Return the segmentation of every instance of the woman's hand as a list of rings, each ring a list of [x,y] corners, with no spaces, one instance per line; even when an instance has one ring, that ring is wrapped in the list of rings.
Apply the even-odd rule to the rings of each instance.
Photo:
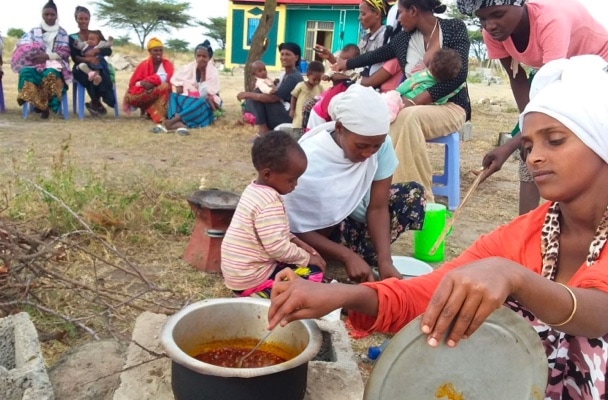
[[[325,315],[334,310],[341,307],[340,299],[327,285],[308,281],[299,277],[295,272],[288,268],[282,270],[276,275],[271,294],[271,303],[268,314],[268,329],[272,329],[279,323],[283,326],[292,321],[301,319],[318,318]]]
[[[398,279],[402,279],[403,277],[399,271],[393,266],[392,260],[384,262],[379,260],[378,263],[378,271],[381,280],[387,279],[393,277]]]
[[[346,63],[348,61],[340,58],[338,58],[335,63],[331,65],[331,69],[334,71],[343,71],[347,69]]]
[[[375,281],[374,276],[371,268],[363,258],[354,252],[350,252],[352,253],[344,263],[346,271],[348,276],[352,281],[360,283],[360,282]]]
[[[485,154],[482,161],[482,165],[484,169],[483,173],[485,176],[479,181],[482,182],[488,177],[501,169],[503,165],[513,152],[506,144],[497,147]]]
[[[49,60],[49,55],[47,54],[39,54],[32,57],[32,62],[35,64],[42,64]]]
[[[328,60],[331,63],[335,63],[336,59],[333,55],[328,49],[321,45],[318,44],[314,46],[314,50],[315,52],[319,57],[320,58],[324,60]]]
[[[240,101],[244,100],[249,99],[250,96],[250,92],[239,92],[237,95],[237,99]]]
[[[153,83],[146,81],[140,81],[140,85],[146,90],[152,90],[156,87],[155,86]]]
[[[519,264],[497,257],[479,260],[452,270],[445,275],[431,298],[422,318],[421,325],[422,332],[428,335],[427,340],[429,345],[435,347],[443,338],[451,323],[455,322],[445,344],[451,347],[456,346],[461,339],[465,339],[474,333],[477,329],[493,311],[501,307],[508,296],[514,292],[516,285],[513,271]]]
[[[309,262],[309,265],[314,265],[318,267],[324,272],[326,271],[326,262],[320,255],[316,254],[311,254]]]

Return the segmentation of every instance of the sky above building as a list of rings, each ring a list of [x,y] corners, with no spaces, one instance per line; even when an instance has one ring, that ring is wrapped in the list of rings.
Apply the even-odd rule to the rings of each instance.
[[[0,14],[0,31],[4,37],[9,28],[18,28],[28,31],[41,21],[42,8],[47,0],[17,0],[18,5],[6,6],[9,2],[15,0],[2,0],[3,4]],[[77,5],[88,7],[92,14],[90,28],[97,28],[102,30],[104,34],[116,37],[123,36],[129,32],[121,31],[105,26],[103,21],[97,18],[94,1],[88,0],[55,0],[58,10],[60,24],[69,34],[78,30],[74,17],[74,12]],[[227,16],[228,10],[228,0],[194,0],[189,2],[191,6],[189,12],[193,20],[206,20],[210,17],[216,17]],[[161,32],[153,33],[152,36],[156,36],[164,41],[168,39],[176,38],[189,42],[192,47],[203,41],[206,37],[203,33],[205,29],[197,25],[169,33]],[[131,34],[132,42],[137,43],[137,38],[135,34]]]
[[[41,9],[47,0],[17,0],[18,5],[8,6],[10,0],[3,0],[3,6],[0,12],[0,31],[4,36],[9,28],[19,28],[27,31],[39,23],[41,19]],[[105,26],[96,15],[94,1],[88,0],[56,0],[61,25],[70,33],[77,32],[77,27],[73,15],[76,6],[80,5],[89,8],[92,14],[91,28],[100,28],[105,34],[117,37],[125,35],[128,31],[121,31]],[[228,16],[228,0],[194,0],[189,2],[191,6],[190,13],[193,19],[206,20],[210,17]],[[163,40],[177,38],[189,42],[192,47],[201,42],[205,39],[204,28],[197,26],[193,26],[169,33],[159,32],[152,34]],[[594,17],[604,25],[608,27],[608,0],[577,0],[588,7]],[[131,33],[132,42],[137,43],[136,35]],[[455,0],[448,0],[447,3],[453,3]]]

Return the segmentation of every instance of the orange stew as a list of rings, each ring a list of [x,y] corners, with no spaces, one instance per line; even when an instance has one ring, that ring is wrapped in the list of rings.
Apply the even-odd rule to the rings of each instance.
[[[237,368],[237,364],[239,359],[250,351],[251,348],[221,347],[205,351],[193,357],[204,362],[218,366],[230,368]],[[243,361],[242,368],[257,368],[275,365],[286,361],[286,359],[269,352],[258,349]]]

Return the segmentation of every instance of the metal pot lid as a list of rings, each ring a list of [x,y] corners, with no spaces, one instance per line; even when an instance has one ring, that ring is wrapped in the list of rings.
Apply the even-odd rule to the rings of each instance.
[[[544,398],[548,372],[548,363],[544,348],[536,331],[520,316],[506,307],[502,307],[491,314],[472,336],[460,342],[454,349],[442,342],[438,347],[432,348],[426,342],[426,335],[420,331],[421,316],[413,320],[394,336],[377,361],[368,380],[364,395],[364,400],[392,399],[443,400],[540,400]]]

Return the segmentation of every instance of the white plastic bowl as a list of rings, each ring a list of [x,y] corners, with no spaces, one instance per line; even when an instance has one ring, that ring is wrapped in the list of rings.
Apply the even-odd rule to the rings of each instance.
[[[405,279],[422,275],[432,272],[433,268],[428,264],[420,260],[416,259],[412,257],[404,256],[399,256],[393,255],[392,257],[394,266],[402,275],[404,279]]]

